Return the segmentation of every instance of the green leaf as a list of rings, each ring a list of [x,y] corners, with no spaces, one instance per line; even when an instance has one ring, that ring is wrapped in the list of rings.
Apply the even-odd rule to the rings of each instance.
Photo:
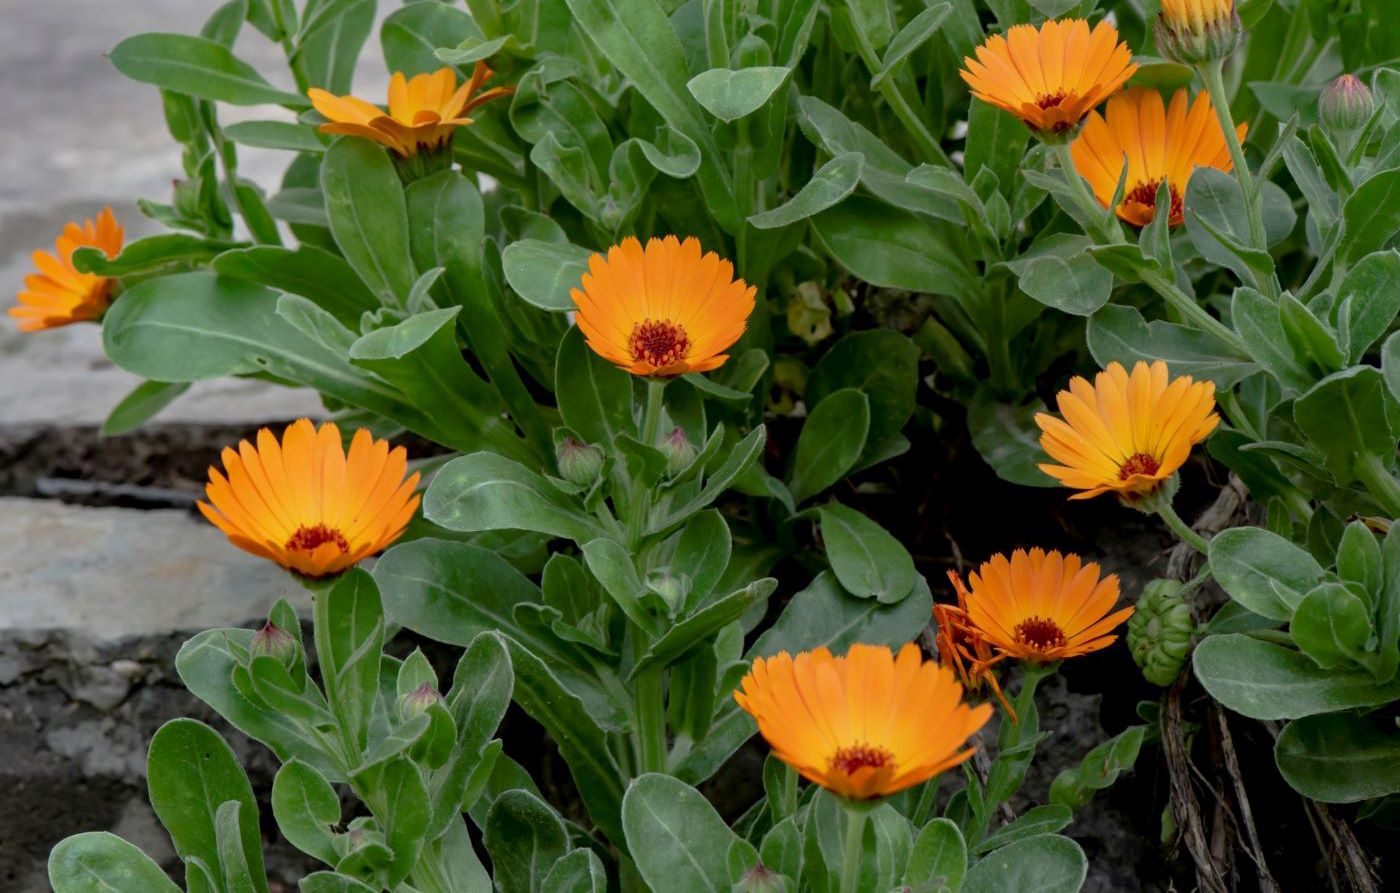
[[[484,833],[484,843],[491,856],[495,884],[500,893],[542,893],[546,876],[554,865],[570,848],[567,828],[554,810],[528,791],[514,790],[505,793],[495,800],[488,813]]]
[[[1346,365],[1344,353],[1331,329],[1290,293],[1284,292],[1278,300],[1279,319],[1287,342],[1292,348],[1296,358],[1313,368],[1319,370],[1322,375],[1339,370]]]
[[[1335,304],[1339,321],[1346,321],[1342,330],[1350,364],[1359,363],[1370,349],[1389,329],[1400,312],[1400,252],[1389,250],[1367,255],[1347,271],[1338,289]]]
[[[1284,727],[1275,744],[1275,756],[1279,771],[1292,787],[1306,797],[1328,803],[1352,803],[1400,792],[1400,734],[1393,721],[1384,717],[1342,713],[1312,716],[1295,720]]]
[[[825,352],[808,378],[804,395],[808,406],[816,406],[837,390],[850,387],[860,390],[868,399],[870,421],[860,465],[868,464],[881,446],[886,444],[900,432],[913,413],[918,382],[919,349],[910,339],[893,330],[880,328],[847,333]]]
[[[1372,633],[1372,625],[1367,604],[1343,585],[1336,583],[1324,583],[1307,594],[1297,606],[1288,631],[1298,647],[1323,669],[1332,669],[1350,661],[1364,664],[1367,658],[1365,647]]]
[[[339,797],[328,781],[310,765],[295,759],[283,765],[274,778],[271,796],[272,809],[280,832],[297,849],[327,864],[334,864],[338,858],[334,847],[332,829],[341,823],[341,809]]]
[[[1343,268],[1360,258],[1384,248],[1400,227],[1400,168],[1378,173],[1363,182],[1346,200],[1343,206],[1344,232],[1337,247],[1336,260]]]
[[[1016,180],[1030,135],[1028,128],[1013,115],[997,107],[974,98],[970,103],[967,140],[964,163],[964,177],[970,184],[981,170],[986,168],[996,175],[1003,193],[1009,193]]]
[[[903,878],[903,884],[916,890],[945,888],[956,893],[961,886],[967,867],[967,852],[962,833],[954,822],[942,817],[932,819],[920,831],[914,843]]]
[[[461,532],[474,532],[500,529],[529,530],[586,542],[603,534],[602,529],[570,497],[544,478],[517,462],[489,452],[478,452],[452,460],[442,467],[429,486],[423,498],[423,517],[444,527]]]
[[[1088,347],[1095,360],[1103,367],[1115,360],[1129,367],[1140,360],[1150,363],[1158,359],[1166,360],[1174,375],[1187,375],[1213,380],[1218,388],[1228,389],[1258,369],[1253,362],[1226,349],[1212,336],[1200,331],[1160,320],[1147,322],[1136,308],[1108,303],[1090,318],[1087,330]]]
[[[316,28],[302,36],[290,57],[291,64],[300,66],[308,85],[323,88],[336,95],[349,94],[360,52],[373,29],[376,17],[376,3],[372,0],[322,0],[314,6],[310,3],[303,9],[309,22],[314,16]],[[324,15],[313,15],[321,10]]]
[[[406,208],[401,181],[383,148],[369,141],[353,137],[341,137],[328,149],[321,165],[320,183],[332,232],[346,259],[369,288],[386,304],[403,304],[407,299],[416,278],[410,254]]]
[[[358,745],[362,753],[367,743],[370,719],[379,690],[380,660],[385,634],[385,625],[380,595],[373,579],[367,571],[356,567],[344,573],[330,588],[319,593],[315,600],[315,638],[318,661],[327,700],[348,742]]]
[[[978,290],[966,263],[932,225],[913,214],[861,195],[855,195],[811,218],[814,230],[824,249],[851,274],[875,286],[949,295],[965,299]]]
[[[682,530],[669,566],[670,572],[675,576],[683,576],[689,579],[690,587],[685,606],[687,611],[705,603],[728,568],[732,551],[732,540],[728,526],[719,510],[710,509],[697,514],[688,521]]]
[[[591,849],[577,848],[560,857],[550,869],[543,882],[542,893],[607,893],[607,875],[600,859]]]
[[[385,878],[390,889],[406,878],[417,864],[430,818],[430,809],[427,793],[418,768],[405,757],[392,761],[385,767],[378,792],[383,799],[383,827],[385,840],[393,855],[393,862]]]
[[[352,877],[333,872],[325,871],[311,874],[302,879],[298,886],[301,893],[375,893],[376,888],[370,886]]]
[[[714,601],[693,614],[669,626],[661,636],[649,646],[646,652],[631,669],[627,679],[634,679],[643,672],[654,667],[666,667],[676,662],[697,645],[739,619],[754,606],[765,602],[777,588],[777,580],[765,578],[753,582],[739,591]]]
[[[838,482],[856,463],[864,449],[870,422],[870,404],[865,394],[854,388],[843,388],[827,396],[811,410],[799,436],[791,474],[788,483],[795,502],[800,503]]]
[[[535,239],[524,239],[507,245],[502,255],[506,280],[513,290],[528,303],[543,310],[558,312],[568,312],[576,309],[569,292],[571,288],[581,288],[581,277],[588,269],[588,262],[594,252],[571,244],[546,242]]]
[[[162,726],[153,737],[148,754],[147,777],[151,806],[170,835],[178,854],[184,858],[197,857],[210,866],[223,866],[225,873],[230,868],[220,851],[216,819],[221,805],[233,801],[241,807],[238,831],[243,859],[251,873],[256,890],[266,893],[257,807],[249,781],[233,751],[216,731],[193,719],[175,719]]]
[[[1324,570],[1308,552],[1279,536],[1262,528],[1240,527],[1224,531],[1211,540],[1209,556],[1211,571],[1217,582],[1234,601],[1256,614],[1280,621],[1288,620],[1305,596],[1322,581]]]
[[[1329,376],[1297,399],[1294,404],[1294,420],[1313,446],[1322,453],[1328,467],[1341,484],[1359,479],[1358,464],[1378,457],[1388,468],[1395,463],[1396,438],[1392,420],[1400,411],[1400,405],[1387,389],[1381,371],[1368,366],[1356,366]]]
[[[442,867],[446,890],[456,893],[493,893],[492,880],[474,850],[470,834],[460,816],[453,816],[453,821],[448,827],[446,833],[425,845],[423,860],[430,860]]]
[[[1107,302],[1112,291],[1113,275],[1101,266],[1086,249],[1092,242],[1086,236],[1059,233],[1040,239],[1018,258],[1005,264],[1018,276],[1020,289],[1031,297],[1047,306],[1075,316],[1091,316]]]
[[[158,865],[135,846],[107,832],[89,832],[66,838],[54,848],[48,860],[48,876],[55,893],[180,893],[180,888],[175,885]]]
[[[1091,748],[1079,766],[1062,770],[1051,783],[1049,799],[1052,804],[1059,804],[1069,808],[1077,808],[1089,802],[1095,791],[1106,789],[1114,784],[1121,772],[1131,769],[1137,760],[1147,729],[1146,725],[1136,725]]]
[[[219,805],[215,815],[215,833],[224,888],[230,893],[253,893],[260,888],[265,889],[266,880],[260,866],[256,874],[248,864],[243,847],[244,827],[240,820],[243,804],[239,800],[229,800]],[[261,850],[255,850],[261,860]]]
[[[1294,390],[1302,390],[1312,385],[1317,378],[1309,368],[1307,354],[1300,356],[1289,342],[1281,317],[1279,302],[1266,297],[1256,289],[1241,286],[1235,290],[1231,305],[1231,320],[1237,332],[1247,345],[1251,354],[1283,387]]]
[[[943,22],[952,11],[951,5],[947,3],[940,3],[924,10],[914,17],[893,37],[884,53],[879,71],[875,73],[870,83],[871,89],[876,90],[895,72],[900,64],[936,34]]]
[[[986,836],[973,847],[973,853],[981,855],[1016,841],[1043,834],[1053,834],[1067,827],[1073,821],[1073,813],[1069,807],[1061,803],[1053,803],[1030,808],[1010,823],[997,829]]]
[[[324,152],[326,147],[313,127],[297,123],[282,121],[246,121],[228,125],[223,128],[224,136],[236,143],[249,147],[319,154]]]
[[[118,70],[131,79],[201,99],[222,101],[237,105],[279,104],[295,108],[306,108],[310,103],[305,97],[281,91],[265,80],[252,66],[236,57],[225,46],[204,38],[179,34],[147,33],[127,38],[113,48],[108,58]]]
[[[574,327],[569,330],[560,342],[555,371],[555,391],[560,413],[566,426],[588,442],[601,445],[607,450],[621,434],[634,434],[637,427],[633,417],[633,393],[632,376],[596,354],[587,344],[581,331]]]
[[[117,436],[138,429],[172,402],[188,390],[190,383],[174,382],[146,381],[137,386],[112,409],[102,426],[101,432],[104,437]]]
[[[835,502],[818,507],[823,544],[834,574],[848,592],[859,598],[874,598],[883,603],[896,603],[912,592],[917,576],[913,560],[906,549],[882,527],[859,512]]]
[[[1047,409],[1038,399],[1020,406],[999,402],[990,390],[981,390],[968,406],[967,422],[972,441],[981,456],[1002,479],[1025,486],[1048,487],[1058,486],[1058,482],[1037,467],[1047,458],[1039,442],[1040,432],[1034,417]]]
[[[1080,846],[1071,839],[1055,834],[1045,834],[1014,842],[992,852],[971,867],[961,889],[962,893],[1003,893],[1010,890],[1040,893],[1078,893],[1087,875],[1088,863]]]
[[[791,69],[780,67],[753,67],[735,70],[720,68],[713,68],[703,72],[688,81],[687,88],[696,101],[715,117],[727,122],[733,122],[750,115],[766,105],[791,74]]]
[[[1238,183],[1234,176],[1212,167],[1198,167],[1191,176],[1184,201],[1187,236],[1204,257],[1234,271],[1240,276],[1251,280],[1273,270],[1273,260],[1262,252],[1240,249],[1251,244],[1248,216]],[[1261,183],[1266,241],[1271,247],[1283,240],[1294,228],[1296,217],[1291,201],[1277,186],[1266,180]],[[1256,259],[1253,254],[1263,255]]]
[[[77,247],[72,256],[72,262],[79,272],[111,277],[121,277],[150,272],[169,265],[180,264],[199,265],[225,250],[237,247],[237,243],[209,240],[181,233],[170,233],[143,238],[127,244],[117,256],[109,259],[101,249],[90,247]]]
[[[697,791],[678,779],[658,774],[645,774],[631,783],[623,800],[622,819],[628,848],[642,877],[653,890],[683,890],[689,893],[728,893],[731,889],[728,864],[730,846],[738,839],[706,799]]]
[[[1241,634],[1211,635],[1199,645],[1193,655],[1193,664],[1196,675],[1211,696],[1228,708],[1251,718],[1266,720],[1293,719],[1315,714],[1387,703],[1400,697],[1400,680],[1378,685],[1369,672],[1322,670],[1304,654]]]
[[[673,508],[667,516],[647,529],[648,536],[672,532],[696,513],[709,506],[761,455],[766,439],[766,430],[762,425],[755,428],[731,449],[719,468],[707,474],[700,492],[678,508]]]
[[[752,215],[748,220],[749,224],[758,229],[773,229],[793,224],[813,216],[839,203],[852,193],[858,184],[864,165],[864,156],[850,151],[833,157],[814,172],[797,194],[780,206]]]
[[[295,249],[272,246],[259,246],[223,252],[213,261],[213,269],[221,275],[262,285],[308,298],[352,330],[358,330],[362,314],[380,308],[379,300],[363,283],[350,265],[342,258],[315,246],[304,244]]]

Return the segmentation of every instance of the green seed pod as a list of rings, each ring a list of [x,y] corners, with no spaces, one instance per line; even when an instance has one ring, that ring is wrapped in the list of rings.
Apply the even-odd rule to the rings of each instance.
[[[1188,652],[1194,625],[1189,604],[1181,594],[1182,587],[1176,580],[1156,579],[1147,584],[1138,600],[1135,612],[1128,622],[1128,640],[1133,657],[1148,681],[1159,686],[1169,686],[1179,674]]]

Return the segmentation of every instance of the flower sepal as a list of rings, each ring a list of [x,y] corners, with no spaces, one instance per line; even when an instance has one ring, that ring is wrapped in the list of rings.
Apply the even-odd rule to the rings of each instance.
[[[1191,66],[1214,64],[1228,58],[1238,47],[1244,30],[1233,0],[1168,0],[1154,23],[1154,36],[1160,54],[1169,60]]]

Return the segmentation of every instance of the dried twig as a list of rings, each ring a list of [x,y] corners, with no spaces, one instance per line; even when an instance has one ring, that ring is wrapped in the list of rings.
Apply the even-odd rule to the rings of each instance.
[[[1215,716],[1219,732],[1220,745],[1226,772],[1233,785],[1238,811],[1238,823],[1248,844],[1246,851],[1255,865],[1261,893],[1278,893],[1278,885],[1270,873],[1254,821],[1250,804],[1225,711],[1217,706],[1212,705],[1211,711]]]
[[[1198,888],[1209,893],[1227,893],[1228,889],[1221,875],[1206,836],[1198,802],[1191,784],[1191,764],[1186,745],[1181,703],[1181,693],[1188,677],[1184,673],[1167,692],[1161,719],[1162,743],[1170,780],[1172,811],[1183,841],[1195,864]]]

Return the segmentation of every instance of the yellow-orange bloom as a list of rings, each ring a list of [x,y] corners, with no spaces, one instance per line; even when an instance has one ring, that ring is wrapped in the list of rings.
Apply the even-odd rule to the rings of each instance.
[[[576,321],[589,346],[599,355],[628,372],[642,376],[667,377],[715,369],[729,358],[722,352],[738,340],[755,305],[756,288],[735,277],[732,265],[713,252],[703,253],[698,239],[650,238],[644,247],[635,237],[629,237],[603,255],[594,253],[579,287],[569,291],[577,310]]]
[[[1201,31],[1231,19],[1235,14],[1235,0],[1160,0],[1160,13],[1163,20],[1170,27],[1195,31]]]
[[[62,234],[55,241],[55,254],[37,249],[31,257],[37,272],[24,278],[24,289],[17,294],[18,305],[9,309],[9,315],[16,318],[20,331],[35,331],[100,318],[109,305],[113,280],[101,276],[77,272],[71,260],[76,248],[92,246],[99,249],[110,258],[119,253],[123,243],[123,229],[117,222],[111,208],[107,206],[93,219],[67,223]]]
[[[968,619],[995,648],[1014,658],[1039,663],[1056,661],[1102,649],[1118,638],[1111,632],[1130,617],[1134,610],[1131,606],[1110,614],[1119,596],[1119,581],[1113,573],[1100,578],[1100,567],[1094,563],[1083,563],[1077,555],[1037,549],[1014,551],[1009,559],[998,553],[970,574],[967,588],[956,575],[950,575],[967,610]]]
[[[1136,70],[1127,44],[1120,41],[1115,26],[1103,19],[1091,31],[1086,20],[1077,19],[1045,21],[1039,28],[1026,24],[1012,26],[1004,36],[994,34],[975,50],[976,58],[966,57],[961,75],[975,97],[1018,116],[1031,129],[1041,135],[1061,134],[1073,129],[1096,106],[1119,89]]]
[[[734,695],[740,706],[752,715],[775,754],[809,780],[849,799],[864,800],[889,795],[924,781],[972,756],[968,741],[986,722],[992,713],[990,705],[968,706],[952,669],[923,659],[916,644],[905,644],[897,657],[885,646],[855,644],[843,657],[833,657],[826,647],[792,656],[785,652],[756,660]]]
[[[347,456],[336,424],[326,422],[319,429],[305,418],[286,427],[280,442],[266,427],[258,432],[256,446],[245,440],[221,453],[226,476],[211,466],[206,491],[209,503],[199,502],[199,510],[238,547],[310,578],[336,574],[393,543],[402,533],[420,501],[414,490],[420,478],[417,472],[405,479],[407,457],[402,446],[391,450],[387,441],[374,439],[366,428],[355,431]]]
[[[1042,432],[1040,444],[1049,456],[1062,464],[1041,464],[1040,469],[1067,487],[1083,491],[1069,498],[1084,499],[1112,491],[1128,501],[1155,492],[1184,464],[1193,446],[1206,438],[1218,424],[1213,383],[1184,376],[1170,379],[1166,362],[1158,360],[1149,365],[1140,360],[1130,373],[1116,361],[1097,375],[1093,384],[1080,375],[1071,379],[1069,389],[1059,392],[1057,402],[1062,418],[1041,412],[1035,418]]]
[[[467,114],[484,103],[512,93],[513,87],[498,87],[477,93],[493,73],[484,61],[477,61],[471,80],[458,87],[456,72],[452,67],[444,67],[430,74],[419,74],[408,80],[400,71],[392,75],[389,88],[387,114],[378,107],[353,96],[338,97],[322,89],[312,88],[306,91],[315,109],[330,121],[319,128],[325,133],[355,135],[378,142],[405,158],[414,156],[421,150],[433,150],[449,141],[455,128],[471,124],[472,120]]]
[[[1116,215],[1133,225],[1144,226],[1154,219],[1158,188],[1165,179],[1171,198],[1169,226],[1179,226],[1183,221],[1183,197],[1191,175],[1197,167],[1213,167],[1225,172],[1232,171],[1232,162],[1220,124],[1207,93],[1201,92],[1192,103],[1185,87],[1176,91],[1168,108],[1156,89],[1134,88],[1109,98],[1104,116],[1091,112],[1070,148],[1076,169],[1089,183],[1097,199],[1106,208],[1112,200],[1125,162],[1127,166],[1125,191]],[[1241,141],[1249,126],[1242,122],[1236,130]]]

